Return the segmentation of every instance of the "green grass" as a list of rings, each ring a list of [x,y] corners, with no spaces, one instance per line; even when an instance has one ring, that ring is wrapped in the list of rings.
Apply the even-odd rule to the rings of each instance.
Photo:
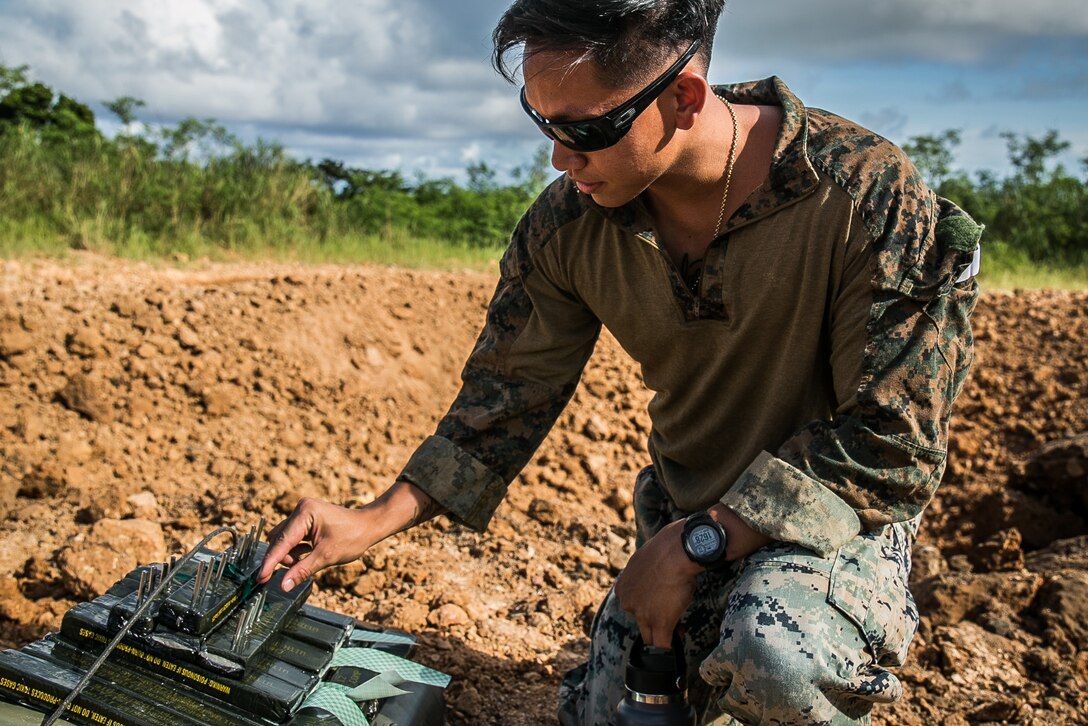
[[[106,240],[93,225],[83,225],[75,239],[66,239],[42,226],[0,222],[0,258],[14,259],[32,257],[64,259],[74,250],[83,250],[124,259],[182,265],[204,259],[215,262],[296,262],[306,264],[355,264],[362,263],[413,268],[450,270],[484,270],[492,268],[504,250],[498,246],[484,247],[416,237],[395,229],[381,235],[340,235],[322,240],[303,234],[282,233],[268,245],[256,245],[248,242],[232,246],[206,240],[193,233],[177,239],[155,239],[139,234],[132,234],[120,241]]]
[[[1088,289],[1088,261],[1078,264],[1060,265],[1041,264],[1030,260],[1023,254],[999,242],[984,245],[979,282],[983,290],[1047,289],[1081,290]]]
[[[203,259],[218,262],[247,261],[297,262],[307,264],[354,264],[363,263],[414,268],[453,270],[484,270],[492,268],[503,252],[499,246],[474,246],[441,240],[416,237],[394,227],[381,234],[336,234],[320,239],[311,234],[286,228],[266,237],[267,243],[257,244],[250,241],[260,236],[257,231],[241,229],[238,242],[225,244],[208,240],[193,232],[171,239],[154,238],[135,231],[119,242],[107,239],[106,226],[84,221],[70,238],[60,236],[44,222],[33,224],[0,220],[0,258],[42,257],[62,259],[72,250],[85,250],[119,258],[181,265]],[[1088,264],[1059,266],[1038,264],[998,242],[985,246],[979,280],[983,290],[1042,289],[1088,290]]]

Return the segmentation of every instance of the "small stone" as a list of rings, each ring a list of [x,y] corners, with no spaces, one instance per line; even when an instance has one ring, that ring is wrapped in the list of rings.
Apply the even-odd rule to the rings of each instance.
[[[69,352],[82,358],[92,358],[99,354],[104,346],[104,341],[100,333],[88,327],[81,327],[68,335],[65,342]]]
[[[460,625],[465,625],[472,622],[467,613],[462,607],[453,603],[447,603],[429,612],[427,619],[428,623],[440,628],[447,628]]]
[[[608,425],[605,422],[598,414],[591,414],[588,419],[584,428],[585,435],[590,439],[599,441],[607,438],[609,433]]]
[[[561,519],[561,513],[554,503],[548,500],[537,498],[530,503],[527,514],[531,518],[545,525],[553,525],[558,523]]]
[[[142,491],[133,494],[127,497],[127,502],[132,508],[134,516],[138,519],[152,520],[157,520],[159,516],[159,511],[156,497],[151,491]]]
[[[190,349],[196,352],[200,352],[203,348],[202,340],[198,334],[191,328],[187,326],[183,326],[178,330],[177,339],[180,345],[185,348]]]
[[[243,399],[242,388],[231,384],[220,384],[207,389],[203,394],[203,402],[207,413],[211,415],[224,415],[231,412]]]
[[[66,471],[54,461],[46,461],[38,464],[27,474],[22,479],[18,493],[19,496],[36,499],[59,496],[63,494],[68,487]]]
[[[0,357],[5,358],[13,357],[24,353],[32,349],[34,345],[34,338],[26,331],[19,329],[8,329],[6,330],[0,330]]]
[[[107,423],[113,420],[113,405],[103,394],[102,385],[83,374],[76,374],[69,379],[64,387],[57,393],[57,397],[65,407],[80,414],[93,421]]]

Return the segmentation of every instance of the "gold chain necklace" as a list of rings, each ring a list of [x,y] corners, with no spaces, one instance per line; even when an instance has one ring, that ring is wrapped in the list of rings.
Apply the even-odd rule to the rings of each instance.
[[[730,114],[732,122],[732,136],[727,164],[725,171],[725,183],[718,217],[711,242],[717,238],[723,224],[735,161],[738,135],[738,119],[733,106],[725,97],[717,96],[725,105]]]
[[[711,243],[717,238],[723,223],[728,199],[735,160],[738,136],[738,119],[733,105],[725,98],[720,95],[716,96],[724,103],[730,115],[732,123],[732,136],[728,158],[725,170],[725,183],[718,216],[714,231],[711,239]],[[702,260],[690,261],[685,253],[681,266],[681,275],[694,295],[698,296],[698,291],[701,281],[703,269]]]

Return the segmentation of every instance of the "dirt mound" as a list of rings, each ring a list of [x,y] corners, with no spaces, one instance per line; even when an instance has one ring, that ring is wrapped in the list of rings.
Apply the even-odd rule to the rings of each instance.
[[[60,614],[105,583],[116,569],[188,547],[217,524],[251,525],[261,513],[278,520],[304,494],[363,504],[381,492],[451,402],[494,284],[494,275],[332,267],[228,266],[179,271],[87,257],[72,265],[0,263],[0,543],[0,566],[15,576],[0,584],[0,642],[13,647],[57,627]],[[949,468],[915,551],[914,585],[924,618],[904,678],[907,699],[878,713],[877,722],[903,724],[987,722],[1080,723],[1088,709],[1088,496],[1083,437],[1088,428],[1088,294],[1027,292],[985,295],[976,313],[977,363],[955,419]],[[602,339],[573,403],[510,493],[485,536],[438,521],[376,547],[363,561],[322,575],[314,598],[320,604],[422,634],[424,659],[456,676],[449,697],[451,723],[533,724],[550,722],[559,675],[579,659],[594,606],[634,548],[630,491],[635,472],[646,463],[647,393],[633,364],[607,334]]]

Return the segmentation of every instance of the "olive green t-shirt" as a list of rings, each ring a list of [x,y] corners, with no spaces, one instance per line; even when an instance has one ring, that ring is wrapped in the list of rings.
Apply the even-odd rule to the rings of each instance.
[[[483,330],[464,369],[462,390],[433,435],[423,442],[402,473],[469,527],[484,529],[512,480],[535,451],[572,395],[603,324],[641,367],[645,383],[653,392],[649,449],[658,479],[680,509],[691,512],[723,501],[758,531],[828,554],[862,530],[912,518],[928,504],[944,470],[949,417],[973,356],[969,316],[978,295],[974,279],[959,279],[977,246],[981,229],[957,208],[930,192],[902,151],[873,133],[825,111],[805,108],[778,78],[716,89],[736,104],[778,104],[784,113],[768,177],[727,222],[705,254],[700,284],[693,294],[656,240],[652,219],[639,200],[617,209],[601,208],[561,177],[528,210],[513,235]]]

